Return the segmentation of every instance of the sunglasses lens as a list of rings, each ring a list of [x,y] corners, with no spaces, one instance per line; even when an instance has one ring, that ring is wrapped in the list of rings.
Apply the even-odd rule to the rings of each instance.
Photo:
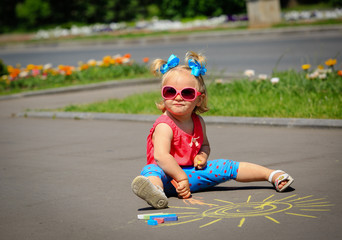
[[[191,100],[195,99],[195,94],[196,96],[195,89],[190,88],[186,88],[182,90],[181,93],[182,96],[184,100]]]
[[[175,97],[177,93],[175,89],[171,87],[164,87],[163,90],[163,97],[167,99],[171,99]]]

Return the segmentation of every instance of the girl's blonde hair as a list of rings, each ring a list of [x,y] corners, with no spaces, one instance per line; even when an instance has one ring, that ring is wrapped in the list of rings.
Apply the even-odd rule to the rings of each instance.
[[[150,67],[151,72],[156,76],[161,77],[161,86],[164,86],[164,84],[166,80],[172,72],[185,70],[190,72],[193,70],[187,65],[179,65],[169,70],[164,74],[160,73],[160,68],[165,64],[168,62],[162,59],[155,59],[152,63]],[[197,77],[193,75],[197,80],[199,88],[198,91],[202,93],[202,102],[200,106],[196,106],[194,110],[195,113],[203,113],[208,111],[209,109],[207,106],[207,92],[205,83],[202,75],[200,73]],[[191,51],[190,51],[186,53],[185,57],[185,61],[187,64],[189,60],[192,59],[196,61],[202,65],[200,66],[205,66],[206,64],[206,59],[204,55]],[[165,107],[164,100],[162,100],[158,103],[156,103],[157,108],[161,110],[163,112],[165,112],[166,108]]]

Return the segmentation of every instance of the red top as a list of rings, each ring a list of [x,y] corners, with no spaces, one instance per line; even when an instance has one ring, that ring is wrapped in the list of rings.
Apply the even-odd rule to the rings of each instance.
[[[192,114],[192,118],[194,125],[194,130],[192,135],[186,133],[182,130],[175,124],[171,118],[166,115],[161,115],[156,121],[150,131],[150,133],[147,138],[147,164],[156,164],[154,157],[154,148],[152,140],[152,136],[157,125],[161,123],[165,123],[169,125],[173,132],[173,138],[171,142],[171,149],[170,153],[176,160],[180,166],[193,166],[195,157],[198,153],[202,145],[203,141],[203,132],[201,123],[199,118],[196,114]]]

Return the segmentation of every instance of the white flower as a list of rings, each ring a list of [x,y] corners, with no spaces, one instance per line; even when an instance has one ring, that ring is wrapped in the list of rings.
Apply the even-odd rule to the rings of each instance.
[[[326,79],[327,78],[327,74],[323,73],[321,74],[319,74],[318,78],[321,79]]]
[[[95,59],[91,59],[89,60],[88,60],[87,64],[89,64],[91,66],[96,66],[97,65],[97,61]]]
[[[223,82],[223,80],[221,79],[216,79],[215,82],[217,84],[222,84]]]
[[[45,70],[47,70],[52,68],[52,64],[50,63],[46,64],[43,66],[44,71]]]
[[[266,80],[268,78],[267,74],[259,74],[258,77],[258,79],[262,80]]]
[[[280,79],[277,77],[272,77],[274,78],[270,78],[272,79],[270,80],[272,84],[278,83]]]
[[[128,58],[123,58],[122,61],[122,63],[126,64],[124,63],[129,63],[130,61],[130,59]]]
[[[310,79],[314,79],[318,77],[319,75],[319,71],[317,71],[319,70],[315,71],[312,73],[308,75],[309,80]]]
[[[29,72],[27,71],[23,71],[19,73],[19,77],[22,78],[24,78],[28,76],[29,74]]]
[[[245,69],[244,75],[248,77],[252,77],[255,76],[255,71],[251,69],[247,69],[246,71]]]

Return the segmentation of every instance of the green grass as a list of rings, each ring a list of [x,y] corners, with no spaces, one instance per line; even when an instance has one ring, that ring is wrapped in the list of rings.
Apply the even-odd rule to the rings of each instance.
[[[208,90],[209,102],[210,111],[203,115],[226,116],[263,117],[292,118],[311,118],[334,119],[342,119],[342,77],[334,73],[330,74],[326,80],[316,79],[310,80],[306,78],[304,73],[297,73],[293,71],[278,72],[274,75],[280,78],[280,82],[276,84],[272,84],[269,80],[262,80],[252,81],[245,79],[239,80],[226,84],[212,83],[207,86]],[[123,99],[113,99],[103,102],[99,102],[86,105],[71,105],[59,110],[65,111],[84,112],[130,113],[131,114],[160,114],[160,111],[156,109],[155,102],[161,101],[159,92],[153,92],[134,95]]]
[[[127,97],[124,99],[110,99],[106,101],[102,102],[97,102],[85,105],[69,105],[64,108],[59,110],[70,112],[90,112],[113,113],[138,114],[158,114],[161,112],[155,107],[155,103],[160,100],[160,91],[156,92],[153,92],[138,94]]]

